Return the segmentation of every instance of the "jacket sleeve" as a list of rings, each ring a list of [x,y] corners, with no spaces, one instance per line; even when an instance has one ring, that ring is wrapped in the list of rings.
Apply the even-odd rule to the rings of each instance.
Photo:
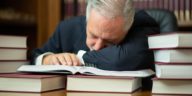
[[[46,52],[59,53],[57,52],[61,51],[60,44],[60,39],[59,41],[60,38],[59,33],[61,24],[60,24],[54,33],[44,45],[40,48],[35,49],[31,52],[31,56],[30,61],[31,59],[31,64],[35,64],[35,61],[38,56]]]
[[[122,42],[122,44],[111,46],[110,46],[98,51],[91,51],[84,54],[83,58],[85,63],[87,63],[94,64],[96,67],[107,70],[136,70],[149,68],[153,69],[154,66],[153,65],[154,60],[153,56],[153,52],[148,49],[147,34],[148,33],[158,32],[158,29],[156,28],[142,27],[144,28],[137,28],[134,30],[132,30],[132,33],[128,33],[128,35],[130,36],[126,37],[125,41]],[[138,31],[141,30],[143,31]],[[134,33],[135,32],[137,33]]]

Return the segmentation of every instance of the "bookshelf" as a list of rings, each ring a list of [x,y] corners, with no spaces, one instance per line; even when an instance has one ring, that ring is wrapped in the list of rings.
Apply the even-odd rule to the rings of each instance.
[[[57,25],[61,20],[70,18],[75,16],[84,15],[85,15],[86,4],[85,0],[1,0],[0,3],[0,34],[19,35],[27,35],[29,39],[28,41],[28,45],[29,49],[31,49],[42,46],[52,34],[54,31]],[[192,0],[134,0],[134,3],[137,9],[157,8],[161,8],[170,10],[174,12],[177,16],[178,22],[179,22],[180,30],[188,31],[192,31],[191,29],[192,25],[192,4]],[[3,15],[7,14],[9,16],[2,16],[3,13]],[[180,8],[180,3],[179,4],[180,1],[182,5]],[[176,3],[177,7],[173,7],[175,6]],[[184,10],[179,10],[182,9]]]
[[[134,5],[136,9],[149,9],[153,8],[158,9],[166,9],[172,11],[176,16],[178,21],[179,27],[182,27],[179,29],[185,29],[189,27],[192,27],[192,0],[134,0]]]

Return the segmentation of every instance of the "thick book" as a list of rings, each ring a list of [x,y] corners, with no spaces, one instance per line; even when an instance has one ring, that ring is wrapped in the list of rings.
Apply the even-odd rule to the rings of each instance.
[[[181,80],[179,79],[159,79],[155,78],[154,80],[153,78],[153,83],[152,94],[158,94],[167,95],[171,95],[186,96],[184,95],[191,96],[192,94],[192,90],[191,92],[192,84],[192,79]]]
[[[149,49],[154,49],[169,48],[192,48],[192,42],[191,44],[192,38],[192,32],[176,32],[178,33],[174,32],[176,33],[159,34],[153,35],[148,36],[148,39]]]
[[[16,36],[4,35],[0,35],[0,47],[10,48],[8,47],[15,48],[27,48],[27,37],[25,36]]]
[[[0,48],[0,54],[1,52],[0,56],[0,60],[27,60],[27,49],[25,48]]]
[[[67,90],[66,95],[69,96],[151,96],[149,95],[144,95],[140,92],[136,91],[138,92],[130,93],[118,93],[104,92],[87,92],[89,91],[85,92],[73,91],[68,92]]]
[[[4,91],[0,91],[0,96],[66,96],[66,91],[63,89],[58,89],[60,90],[56,90],[45,92],[9,92],[11,91],[8,92]]]
[[[191,64],[187,64],[177,63],[176,64],[170,63],[155,63],[156,75],[158,78],[173,78],[188,79],[192,79],[192,62]]]
[[[17,69],[22,65],[28,65],[29,63],[29,61],[25,60],[24,61],[20,61],[16,60],[17,61],[11,60],[7,60],[9,61],[0,61],[0,73],[12,73],[17,72]]]
[[[41,75],[35,74],[37,75],[31,74],[14,73],[10,74],[0,74],[0,91],[4,91],[21,92],[44,92],[54,90],[61,89],[65,88],[65,82],[66,78],[65,76],[55,75]]]
[[[67,78],[67,86],[66,90],[68,91],[72,91],[89,92],[103,92],[120,93],[130,93],[134,92],[140,88],[141,86],[141,78],[131,77],[126,77],[108,76],[94,76],[76,75],[68,75]]]
[[[164,49],[160,50],[154,50],[154,58],[156,62],[160,62],[171,63],[192,63],[192,49]]]
[[[110,76],[126,76],[143,77],[147,77],[153,75],[154,75],[154,73],[151,69],[147,69],[135,71],[112,71],[99,69],[94,67],[78,66],[72,66],[56,65],[22,65],[18,70],[18,71],[23,72],[35,72],[40,73],[38,72],[43,73],[54,73],[71,74],[76,74],[81,73],[79,74],[93,75]]]

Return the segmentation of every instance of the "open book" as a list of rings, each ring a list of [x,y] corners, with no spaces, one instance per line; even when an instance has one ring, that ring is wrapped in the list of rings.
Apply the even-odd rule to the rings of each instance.
[[[142,77],[146,77],[156,74],[150,69],[141,70],[135,71],[113,71],[103,70],[96,68],[92,67],[80,66],[72,66],[56,65],[22,65],[18,70],[18,71],[23,72],[30,72],[47,73],[56,73],[71,74],[75,74],[77,73],[89,75],[93,75],[110,76],[125,76]]]

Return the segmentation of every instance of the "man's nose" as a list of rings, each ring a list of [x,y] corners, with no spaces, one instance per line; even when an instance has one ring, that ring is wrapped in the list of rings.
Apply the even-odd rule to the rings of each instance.
[[[102,39],[98,39],[95,44],[93,48],[95,51],[96,49],[96,51],[101,49],[105,47],[104,41]]]

